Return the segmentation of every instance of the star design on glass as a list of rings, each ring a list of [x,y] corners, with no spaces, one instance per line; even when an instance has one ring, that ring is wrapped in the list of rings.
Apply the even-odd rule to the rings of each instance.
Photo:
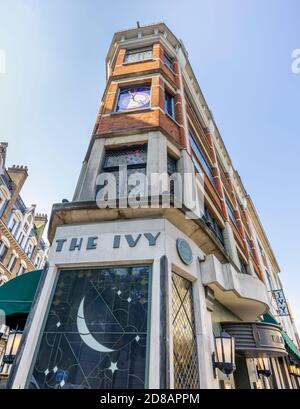
[[[54,300],[51,304],[39,348],[37,352],[29,388],[48,389],[56,389],[62,387],[70,389],[83,389],[144,388],[146,376],[146,360],[148,344],[148,303],[149,285],[151,274],[151,266],[147,265],[102,267],[60,270],[56,289],[54,291]],[[62,292],[58,302],[56,291]]]
[[[117,365],[117,362],[111,362],[111,364],[109,368],[107,369],[111,370],[111,371],[113,375],[115,371],[119,369]]]

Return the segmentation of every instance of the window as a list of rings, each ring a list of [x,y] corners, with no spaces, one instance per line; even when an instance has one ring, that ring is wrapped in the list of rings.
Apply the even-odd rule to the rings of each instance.
[[[177,160],[172,157],[169,154],[167,157],[167,171],[169,176],[176,172],[177,168]]]
[[[274,289],[274,287],[271,275],[270,274],[267,270],[265,270],[269,286],[270,290],[273,291]]]
[[[252,246],[251,241],[247,234],[245,234],[246,238],[247,246],[249,251],[252,256],[255,254],[253,254],[253,250]]]
[[[191,131],[190,132],[190,139],[191,147],[193,151],[209,179],[214,185],[214,178],[212,170],[212,168],[209,164],[203,152],[195,138],[195,137]]]
[[[23,229],[26,234],[28,231],[29,225],[26,223],[25,222]]]
[[[35,263],[35,267],[38,267],[40,263],[40,257],[37,257]]]
[[[105,155],[104,162],[102,169],[102,172],[108,173],[112,173],[115,177],[116,181],[117,196],[119,196],[119,166],[123,165],[127,165],[127,177],[129,178],[130,175],[136,173],[141,173],[146,175],[147,148],[145,145],[124,149],[120,149],[108,150]],[[133,186],[129,185],[127,190],[128,194],[131,190]],[[97,191],[104,187],[99,185]],[[120,191],[123,191],[122,186]]]
[[[0,261],[3,262],[3,260],[4,260],[8,250],[8,247],[2,242],[0,246]]]
[[[223,245],[224,245],[223,231],[221,227],[219,225],[214,217],[212,216],[207,207],[205,207],[204,210],[204,214],[203,218],[206,224],[210,229]]]
[[[147,85],[148,86],[132,87],[124,88],[120,89],[117,100],[115,111],[117,112],[128,111],[137,109],[148,108],[150,107],[151,95],[151,87]]]
[[[226,205],[228,214],[233,223],[237,226],[237,221],[236,219],[234,210],[232,206],[228,200],[226,198]]]
[[[32,244],[29,244],[28,246],[27,253],[28,257],[31,257],[33,248]]]
[[[24,233],[21,233],[19,237],[18,241],[20,245],[21,247],[23,242],[23,241],[25,237]]]
[[[149,346],[149,338],[148,328],[149,320],[151,269],[150,265],[104,267],[60,270],[58,274],[58,280],[50,306],[44,329],[33,366],[32,380],[28,387],[42,389],[134,389],[147,388],[147,361]],[[52,370],[56,367],[57,371]]]
[[[7,267],[8,270],[13,271],[14,268],[16,263],[17,259],[15,255],[16,254],[12,254],[9,260]]]
[[[169,154],[167,157],[167,171],[168,175],[170,178],[170,185],[169,183],[170,189],[170,193],[173,194],[174,194],[175,191],[176,175],[172,178],[171,176],[176,173],[177,169],[177,160],[172,157]],[[175,176],[175,180],[174,178]]]
[[[259,241],[257,241],[261,256],[264,256],[264,251],[262,247],[262,246]]]
[[[199,376],[198,361],[196,339],[196,333],[193,302],[193,291],[192,282],[172,272],[172,307],[173,341],[174,376],[174,389],[199,389]]]
[[[124,61],[125,63],[129,63],[136,62],[152,58],[152,47],[146,47],[148,48],[143,48],[128,50],[126,51]]]
[[[14,218],[13,218],[10,223],[9,229],[12,233],[17,224],[17,220]]]
[[[167,112],[171,117],[175,119],[174,99],[174,96],[167,91],[165,91],[165,112]]]
[[[240,267],[241,273],[245,274],[249,274],[248,273],[247,265],[241,257],[239,257]]]
[[[173,61],[171,57],[169,57],[169,55],[165,53],[164,56],[164,64],[167,65],[170,70],[173,70]]]
[[[22,275],[24,272],[24,268],[22,264],[20,264],[17,274],[17,276]]]

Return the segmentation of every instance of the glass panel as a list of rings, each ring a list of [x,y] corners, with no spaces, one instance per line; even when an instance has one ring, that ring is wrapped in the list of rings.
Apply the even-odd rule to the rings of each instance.
[[[171,175],[176,172],[176,168],[177,160],[173,158],[168,155],[167,158],[167,171],[169,175]]]
[[[171,58],[166,54],[164,54],[164,62],[168,67],[169,69],[173,70],[173,63]]]
[[[196,342],[196,333],[195,328],[193,304],[192,283],[184,278],[172,272],[172,308],[173,330],[173,348],[174,370],[174,389],[195,389],[199,388],[199,383],[198,362]]]
[[[247,267],[246,263],[240,258],[239,257],[240,265],[241,273],[246,274],[248,274]]]
[[[146,359],[148,344],[147,337],[148,315],[148,301],[151,267],[147,265],[138,266],[115,267],[67,270],[61,270],[42,337],[33,371],[29,388],[48,389],[58,389],[62,388],[73,389],[145,388]]]
[[[174,118],[174,97],[170,94],[167,92],[165,92],[165,110],[170,116]]]
[[[192,133],[190,131],[190,141],[192,149],[196,155],[197,158],[200,162],[206,174],[209,178],[212,183],[214,184],[214,177],[213,175],[211,166],[208,163],[199,145],[196,141]]]
[[[253,250],[250,239],[247,235],[246,233],[246,240],[248,248],[249,251],[252,256],[254,256],[253,251]]]
[[[224,245],[223,231],[214,217],[212,216],[207,207],[206,206],[204,210],[205,212],[203,218],[205,222],[207,225],[215,235],[221,242]]]
[[[141,49],[127,50],[125,56],[124,62],[126,63],[130,62],[134,62],[152,58],[152,48],[143,48],[145,49]]]
[[[231,205],[228,201],[227,199],[226,201],[226,205],[228,213],[230,218],[233,222],[236,226],[237,224],[237,222],[234,211]]]

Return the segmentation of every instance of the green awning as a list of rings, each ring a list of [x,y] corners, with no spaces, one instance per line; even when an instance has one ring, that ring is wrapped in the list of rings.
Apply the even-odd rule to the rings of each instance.
[[[283,329],[281,332],[281,334],[285,342],[288,352],[293,355],[295,359],[300,361],[300,351],[292,340]],[[268,313],[265,313],[263,317],[263,321],[269,323],[275,324],[280,326],[280,323],[274,318],[272,314]]]
[[[279,325],[280,325],[277,321],[270,313],[267,313],[263,315],[263,322]]]
[[[285,342],[286,345],[290,352],[295,355],[296,359],[300,361],[300,352],[296,345],[294,343],[286,333],[287,332],[283,331],[281,333]]]
[[[42,272],[42,270],[35,270],[30,272],[23,274],[12,279],[7,282],[0,287],[0,310],[4,310],[6,315],[7,316],[15,314],[28,314],[30,310],[31,306]]]

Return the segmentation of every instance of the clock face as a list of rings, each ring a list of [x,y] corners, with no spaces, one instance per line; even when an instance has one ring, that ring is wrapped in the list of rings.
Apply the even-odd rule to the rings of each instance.
[[[143,86],[145,87],[140,87],[128,88],[120,90],[116,111],[123,111],[150,107],[150,86]]]

